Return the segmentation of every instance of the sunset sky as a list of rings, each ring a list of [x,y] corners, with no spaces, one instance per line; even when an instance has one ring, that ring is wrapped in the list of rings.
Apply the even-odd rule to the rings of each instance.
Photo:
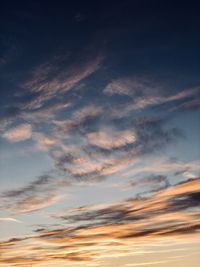
[[[8,266],[69,267],[200,267],[200,75],[200,25],[198,1],[157,1],[153,0],[79,1],[18,0],[20,1],[2,1],[0,8],[0,267]]]

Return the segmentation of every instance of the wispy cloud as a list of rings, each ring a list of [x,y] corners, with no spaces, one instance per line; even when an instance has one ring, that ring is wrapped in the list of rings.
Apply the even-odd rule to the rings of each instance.
[[[161,190],[162,189],[166,188],[170,185],[168,180],[166,176],[164,175],[149,175],[151,176],[147,176],[140,179],[134,179],[128,183],[126,187],[130,189],[131,188],[141,187],[143,191],[144,190],[147,190],[148,193]]]
[[[113,107],[112,112],[113,116],[120,117],[125,117],[132,112],[166,105],[171,112],[172,110],[192,108],[198,107],[199,105],[197,98],[199,98],[199,87],[188,88],[174,92],[166,94],[166,85],[154,81],[148,77],[134,77],[126,78],[128,77],[114,80],[107,85],[103,91],[107,95],[112,97],[116,95],[124,95],[129,96],[128,100],[117,108]]]
[[[154,265],[159,265],[165,263],[163,264],[168,263],[172,261],[166,260],[162,261],[157,261],[147,262],[135,263],[127,264],[124,266],[129,267],[141,266]]]
[[[15,205],[14,212],[18,214],[21,213],[26,213],[38,210],[52,205],[56,203],[62,199],[63,195],[58,194],[60,193],[51,193],[51,192],[46,195],[44,194],[37,194],[30,196],[25,197],[19,201],[16,201]]]
[[[172,174],[183,179],[193,178],[197,177],[200,170],[200,164],[199,160],[197,160],[189,162],[184,162],[174,159],[167,159],[163,157],[155,157],[155,158],[147,160],[147,162],[137,166],[129,166],[129,170],[123,173],[123,177],[127,177],[131,176],[132,178],[136,177],[136,178],[140,175],[148,175],[146,174],[151,173],[154,175],[158,175],[162,174],[163,175]]]
[[[14,218],[6,217],[0,217],[0,221],[5,222],[10,222],[23,223],[19,220]]]
[[[59,66],[59,62],[47,63],[40,66],[34,71],[31,79],[24,83],[23,87],[26,88],[37,95],[25,108],[33,109],[41,107],[47,101],[51,99],[58,94],[63,94],[71,89],[81,81],[89,76],[97,70],[98,70],[101,65],[103,58],[102,56],[97,56],[93,59],[87,59],[84,61],[79,62],[79,64],[75,63],[65,67],[62,62],[63,67],[62,70]]]
[[[3,207],[7,210],[15,214],[27,213],[47,207],[54,204],[63,198],[63,195],[57,191],[57,187],[56,186],[58,182],[54,181],[51,176],[47,174],[40,177],[36,180],[25,187],[18,189],[14,190],[6,191],[1,194],[1,199]]]

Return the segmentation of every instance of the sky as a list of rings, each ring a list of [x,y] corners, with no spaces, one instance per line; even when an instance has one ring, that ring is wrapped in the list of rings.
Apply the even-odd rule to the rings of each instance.
[[[95,1],[74,1],[21,0],[19,1],[2,1],[0,11],[0,256],[0,266],[77,267],[81,266],[88,267],[176,267],[200,266],[200,109],[200,36],[199,31],[200,25],[198,1],[159,1],[151,0]]]

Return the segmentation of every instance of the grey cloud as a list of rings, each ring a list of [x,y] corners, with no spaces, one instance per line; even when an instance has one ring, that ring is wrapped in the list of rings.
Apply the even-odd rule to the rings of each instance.
[[[128,186],[135,187],[140,187],[147,186],[154,187],[157,189],[155,190],[160,190],[161,188],[165,188],[169,186],[169,182],[168,181],[167,176],[163,175],[153,175],[145,177],[144,177],[140,179],[134,180],[129,182]]]
[[[59,187],[58,182],[53,179],[48,173],[47,175],[43,175],[38,178],[38,179],[31,183],[27,186],[19,189],[7,191],[3,192],[0,197],[2,202],[2,204],[6,210],[10,211],[17,214],[30,212],[46,207],[55,203],[59,200],[61,199],[62,195],[61,196],[59,192],[58,194],[57,188]]]
[[[82,224],[88,223],[94,225],[103,225],[124,224],[132,222],[141,222],[144,220],[150,224],[151,224],[151,217],[165,215],[168,213],[173,217],[173,212],[177,211],[178,212],[188,212],[194,208],[199,208],[200,206],[199,178],[195,179],[191,179],[185,182],[179,183],[174,186],[160,192],[155,193],[148,197],[136,199],[131,199],[126,202],[101,208],[90,206],[83,207],[66,212],[66,214],[56,216],[59,218],[73,224],[75,223]],[[158,177],[158,180],[161,181],[166,180],[166,178]],[[144,236],[150,233],[146,232],[148,233],[142,231]],[[194,222],[196,216],[194,211]],[[155,232],[158,230],[149,230]],[[158,228],[160,227],[158,222]],[[197,209],[197,214],[199,214]]]

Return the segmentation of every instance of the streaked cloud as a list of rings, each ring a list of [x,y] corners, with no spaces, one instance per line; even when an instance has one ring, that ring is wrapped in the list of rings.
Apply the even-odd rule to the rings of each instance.
[[[23,223],[19,220],[14,218],[6,217],[0,217],[0,221],[5,222],[10,222]]]
[[[197,176],[200,170],[200,162],[199,160],[195,160],[190,162],[184,162],[174,159],[167,159],[163,157],[158,158],[158,157],[151,159],[145,163],[141,166],[134,166],[129,168],[123,175],[125,177],[131,176],[133,179],[133,177],[137,177],[140,175],[144,175],[149,173],[153,173],[154,175],[165,174],[172,174],[183,179],[194,178]]]
[[[169,250],[165,252],[165,248],[170,241],[177,247],[177,254],[179,249],[179,244],[182,244],[182,240],[188,243],[193,242],[198,242],[199,231],[200,227],[199,222],[199,208],[200,178],[192,179],[156,193],[149,197],[142,199],[132,199],[111,205],[87,206],[69,210],[59,215],[53,215],[62,222],[59,228],[45,229],[37,229],[35,234],[19,238],[1,242],[1,263],[9,263],[28,264],[32,263],[39,264],[62,262],[84,262],[85,266],[90,263],[96,262],[97,266],[101,266],[101,263],[98,264],[98,259],[113,257],[117,254],[119,257],[140,255],[145,253],[152,254],[154,250],[154,246],[158,246],[157,252],[163,253],[163,261],[168,261],[178,260],[178,258],[170,258],[166,256]],[[68,223],[68,227],[63,227],[63,223]],[[16,256],[19,250],[21,257]],[[149,246],[150,250],[145,247]],[[187,239],[183,238],[187,235]]]
[[[26,186],[15,190],[6,191],[2,193],[0,197],[1,197],[2,207],[8,211],[15,214],[27,213],[47,207],[56,203],[64,197],[61,193],[57,191],[57,186],[58,188],[59,180],[55,182],[51,175],[48,174],[38,177],[38,179]],[[66,182],[65,186],[68,184]]]
[[[148,188],[148,193],[153,191],[158,191],[162,189],[166,188],[170,185],[168,180],[166,176],[164,175],[150,175],[152,176],[147,176],[140,179],[134,180],[134,179],[127,184],[127,188],[132,188],[141,187],[143,190]]]
[[[155,265],[159,265],[165,263],[163,264],[173,262],[175,261],[171,260],[173,261],[167,260],[162,260],[164,261],[160,260],[162,261],[157,261],[147,262],[135,263],[127,264],[124,266],[129,267],[140,266]]]
[[[16,202],[11,209],[11,211],[13,210],[14,212],[18,214],[22,213],[26,213],[38,210],[52,205],[56,203],[62,199],[63,195],[58,194],[60,193],[52,193],[50,192],[46,194],[37,194],[24,197],[24,198],[17,202],[16,200]]]
[[[36,68],[32,75],[32,78],[25,83],[24,83],[23,87],[28,89],[33,93],[38,94],[25,108],[33,109],[42,107],[45,102],[51,99],[58,94],[63,94],[71,89],[81,81],[83,80],[99,69],[103,60],[103,56],[97,56],[93,59],[87,59],[84,61],[79,62],[79,64],[75,63],[67,67],[63,66],[61,70],[59,66],[59,61],[46,63]]]
[[[179,109],[194,108],[198,108],[199,104],[197,100],[199,97],[199,86],[183,89],[176,92],[166,94],[166,91],[170,91],[166,88],[166,85],[154,80],[149,77],[142,76],[144,77],[128,77],[114,80],[109,83],[105,88],[103,92],[109,96],[122,95],[130,96],[129,97],[126,102],[122,104],[117,108],[113,107],[111,111],[114,117],[125,117],[131,113],[141,110],[158,107],[166,105],[165,108],[169,108],[171,111]]]

